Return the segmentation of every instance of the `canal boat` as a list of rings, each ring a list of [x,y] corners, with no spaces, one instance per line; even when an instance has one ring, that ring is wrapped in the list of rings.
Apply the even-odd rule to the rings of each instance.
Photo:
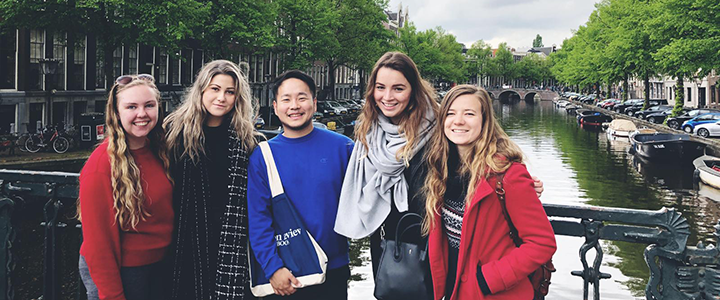
[[[703,155],[705,144],[691,140],[690,136],[686,134],[655,133],[651,134],[637,133],[630,136],[633,150],[638,154],[646,158],[653,160],[658,160],[667,159],[671,160],[684,159],[693,159],[699,156]]]
[[[613,119],[611,117],[600,112],[595,111],[586,109],[576,109],[576,117],[579,124],[586,126],[594,126],[601,127],[602,123],[609,122]]]
[[[720,190],[717,188],[710,185],[706,184],[701,181],[699,182],[698,183],[698,195],[716,202],[720,202]]]
[[[610,122],[607,129],[607,133],[614,136],[625,137],[629,137],[631,133],[635,132],[637,129],[636,125],[632,121],[628,120],[620,119],[615,119]]]
[[[700,180],[703,182],[716,188],[720,188],[720,158],[708,155],[704,155],[695,159],[693,163]]]
[[[556,102],[555,101],[555,106],[559,108],[565,108],[565,107],[572,102],[565,100],[560,100]]]
[[[576,113],[576,110],[581,108],[582,107],[577,105],[571,104],[566,106],[565,105],[565,109],[567,113],[572,115]]]

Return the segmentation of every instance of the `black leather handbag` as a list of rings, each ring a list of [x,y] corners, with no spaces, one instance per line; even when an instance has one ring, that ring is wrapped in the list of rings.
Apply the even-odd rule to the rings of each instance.
[[[407,213],[400,218],[396,227],[395,236],[395,240],[390,240],[382,239],[381,244],[382,252],[375,280],[374,296],[379,300],[403,299],[422,300],[428,300],[433,299],[432,290],[432,286],[427,253],[427,243],[426,241],[424,247],[411,243],[401,241],[401,238],[409,229],[421,226],[422,217],[415,213]],[[416,217],[421,221],[410,225],[400,232],[400,227],[406,217]]]

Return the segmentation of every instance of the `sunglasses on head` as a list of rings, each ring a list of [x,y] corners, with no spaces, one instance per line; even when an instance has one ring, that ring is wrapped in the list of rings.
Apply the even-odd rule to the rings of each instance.
[[[142,80],[154,83],[155,81],[154,77],[152,75],[146,74],[141,74],[137,75],[123,75],[118,77],[115,82],[119,85],[126,85],[130,83],[135,80]]]

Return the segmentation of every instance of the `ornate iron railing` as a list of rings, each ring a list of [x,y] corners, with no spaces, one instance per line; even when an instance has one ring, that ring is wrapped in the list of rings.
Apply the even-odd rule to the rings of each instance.
[[[551,223],[557,235],[584,237],[585,241],[580,250],[580,259],[583,269],[571,273],[582,278],[584,285],[584,299],[589,299],[590,285],[593,290],[593,299],[600,299],[599,280],[611,277],[600,270],[603,254],[599,241],[606,240],[648,244],[644,256],[650,270],[650,275],[646,290],[646,299],[717,299],[720,295],[720,252],[715,245],[705,245],[701,243],[696,247],[686,245],[690,232],[687,220],[677,211],[664,208],[656,211],[569,205],[544,204],[547,214],[552,217]],[[59,235],[57,231],[66,228],[80,228],[79,224],[72,227],[60,221],[60,215],[69,212],[78,194],[78,174],[70,173],[0,170],[0,300],[14,299],[14,283],[15,261],[13,257],[13,245],[16,235],[13,225],[14,211],[18,204],[23,202],[22,198],[46,199],[43,210],[44,222],[38,225],[44,227],[43,300],[59,299],[61,285],[58,272]],[[589,250],[594,250],[596,255],[591,265],[586,257]],[[720,223],[715,231],[716,245],[720,232]]]

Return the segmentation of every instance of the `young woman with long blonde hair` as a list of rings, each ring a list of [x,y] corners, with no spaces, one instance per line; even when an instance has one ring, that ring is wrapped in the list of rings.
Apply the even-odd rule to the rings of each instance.
[[[160,94],[151,75],[142,74],[135,76],[124,75],[118,78],[110,91],[106,108],[106,139],[94,150],[81,171],[78,213],[83,225],[83,243],[80,250],[80,274],[88,293],[88,299],[161,299],[165,294],[163,279],[169,278],[163,271],[162,263],[171,242],[173,228],[172,183],[168,172],[169,162],[162,123],[162,113],[159,109]]]
[[[554,233],[535,191],[533,181],[523,163],[523,154],[517,145],[509,139],[494,117],[491,98],[485,90],[469,85],[460,85],[450,90],[442,101],[438,122],[429,144],[427,159],[429,167],[426,179],[426,212],[423,225],[424,233],[429,235],[429,258],[435,299],[533,299],[534,293],[528,276],[551,258],[556,249]],[[499,196],[503,190],[507,212],[522,243],[518,248],[510,235],[510,226],[505,218]],[[502,184],[496,186],[498,179]]]
[[[249,156],[257,142],[257,132],[252,128],[256,113],[250,88],[245,76],[235,63],[225,60],[215,60],[204,65],[180,106],[166,119],[167,139],[172,159],[172,174],[175,181],[174,202],[177,215],[173,280],[171,293],[173,299],[242,299],[252,294],[246,288],[247,282],[247,171]]]

